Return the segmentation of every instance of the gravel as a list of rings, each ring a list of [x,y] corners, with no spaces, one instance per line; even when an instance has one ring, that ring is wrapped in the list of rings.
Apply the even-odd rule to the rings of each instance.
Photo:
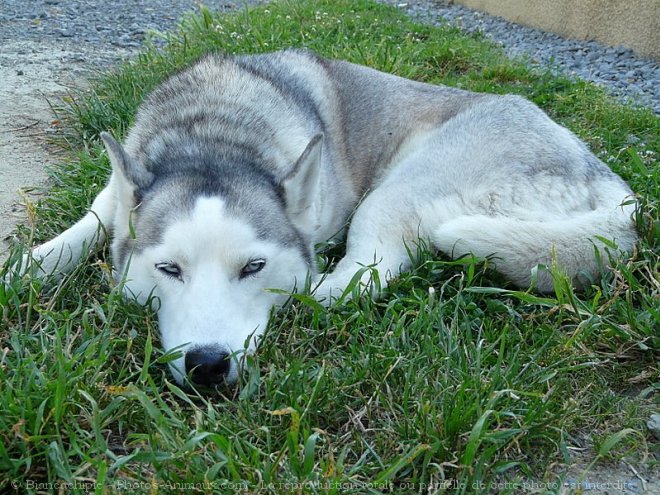
[[[550,33],[522,26],[458,5],[432,0],[380,0],[397,6],[419,20],[436,24],[448,23],[471,33],[477,32],[503,46],[509,56],[525,56],[532,65],[549,66],[564,74],[589,80],[605,87],[621,99],[650,107],[660,114],[660,65],[655,61],[636,56],[631,50],[623,47],[608,47],[594,41],[569,40]],[[117,60],[138,50],[149,30],[165,31],[174,28],[183,13],[195,9],[200,2],[191,0],[170,0],[166,2],[151,0],[30,0],[0,0],[0,42],[16,40],[29,40],[52,43],[59,48],[66,47],[71,54],[72,62],[106,62],[113,58],[111,48],[115,48]],[[212,10],[228,11],[248,4],[265,3],[261,0],[206,0],[202,3]]]
[[[502,46],[510,57],[525,57],[531,65],[551,68],[560,73],[590,81],[604,87],[624,101],[652,108],[656,113],[660,113],[660,66],[657,61],[637,56],[629,49],[622,46],[610,47],[594,41],[569,40],[554,34],[508,22],[500,17],[493,16],[458,5],[429,0],[402,1],[398,0],[379,0],[383,3],[395,5],[420,21],[437,25],[446,24],[457,27],[470,33],[478,33]]]
[[[53,47],[78,53],[78,59],[72,62],[99,61],[92,55],[102,53],[101,61],[106,62],[112,47],[118,52],[114,59],[118,60],[139,49],[149,31],[164,31],[174,29],[184,13],[196,10],[201,3],[212,10],[223,11],[236,10],[250,4],[263,3],[263,0],[240,0],[235,2],[227,0],[207,0],[203,2],[190,0],[169,0],[165,2],[153,0],[16,0],[0,0],[0,43],[17,40],[52,43]]]
[[[139,48],[149,30],[163,31],[174,28],[183,14],[196,9],[201,2],[190,0],[170,0],[166,2],[151,0],[29,0],[0,0],[0,41],[22,39],[61,41],[68,41],[83,45],[110,45],[122,48]],[[202,4],[212,10],[227,11],[243,7],[245,1],[234,2],[226,0],[205,0]],[[246,2],[254,4],[259,2]]]

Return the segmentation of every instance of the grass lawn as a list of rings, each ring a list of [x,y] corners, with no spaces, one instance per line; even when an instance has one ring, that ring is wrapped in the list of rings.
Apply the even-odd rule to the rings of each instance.
[[[91,92],[62,101],[61,117],[71,126],[65,142],[73,158],[53,171],[53,189],[48,198],[33,207],[33,225],[19,229],[25,242],[42,242],[78,220],[103,185],[110,169],[97,135],[105,129],[124,136],[139,102],[160,80],[207,51],[264,52],[292,46],[310,48],[325,56],[345,59],[411,78],[474,90],[525,95],[578,135],[639,194],[641,206],[637,219],[642,241],[631,259],[618,264],[611,275],[579,294],[559,278],[553,296],[502,289],[507,286],[484,259],[453,260],[421,251],[416,269],[396,282],[382,302],[358,300],[328,311],[301,300],[274,316],[257,355],[249,358],[240,388],[215,396],[185,394],[173,382],[159,344],[155,314],[123,298],[108,278],[109,254],[101,253],[54,287],[14,276],[0,291],[0,490],[150,493],[437,493],[531,493],[521,484],[533,479],[539,489],[559,487],[556,465],[570,461],[573,452],[585,450],[599,466],[624,456],[637,465],[657,463],[658,447],[644,423],[658,409],[660,292],[659,262],[660,120],[649,111],[621,106],[592,85],[529,69],[481,39],[450,29],[416,25],[393,8],[362,0],[302,0],[278,3],[220,18],[203,11],[185,21],[179,32],[167,36],[165,48],[146,47],[136,59],[94,81]]]

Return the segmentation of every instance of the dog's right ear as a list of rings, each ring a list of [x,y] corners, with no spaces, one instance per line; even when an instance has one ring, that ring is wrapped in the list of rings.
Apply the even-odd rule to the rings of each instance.
[[[284,178],[282,185],[284,189],[287,213],[293,224],[305,234],[309,234],[318,228],[318,211],[317,204],[320,188],[320,177],[321,155],[323,140],[323,134],[318,134],[310,141],[288,176]]]
[[[100,136],[104,144],[109,156],[113,171],[117,173],[126,181],[134,186],[138,189],[143,189],[149,187],[153,182],[155,176],[143,166],[127,154],[121,145],[107,132],[102,132]]]

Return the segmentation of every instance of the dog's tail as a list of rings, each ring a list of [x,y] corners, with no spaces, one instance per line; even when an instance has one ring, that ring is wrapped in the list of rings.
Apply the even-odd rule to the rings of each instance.
[[[609,210],[603,208],[563,218],[550,219],[546,221],[523,220],[509,217],[478,215],[462,216],[443,223],[434,233],[432,240],[437,248],[453,257],[469,253],[483,258],[491,257],[497,269],[519,287],[529,287],[533,280],[532,273],[536,265],[556,266],[570,277],[577,286],[581,285],[583,275],[589,281],[604,267],[609,266],[610,254],[618,255],[631,252],[637,239],[637,235],[632,217],[636,206],[632,202]],[[542,292],[553,291],[553,277],[547,270],[537,270],[536,289]]]

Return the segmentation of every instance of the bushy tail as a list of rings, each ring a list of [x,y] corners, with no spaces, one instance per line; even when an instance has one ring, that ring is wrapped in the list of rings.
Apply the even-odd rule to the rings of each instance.
[[[551,219],[547,221],[534,221],[505,217],[478,215],[460,217],[444,223],[435,232],[432,240],[437,248],[454,257],[469,253],[482,257],[492,257],[496,268],[518,286],[528,288],[532,280],[532,270],[536,265],[557,266],[579,285],[578,276],[582,274],[592,277],[598,273],[597,249],[605,267],[609,259],[608,251],[631,252],[637,239],[632,216],[635,205],[626,205],[610,211],[597,210],[560,219]],[[548,292],[553,290],[552,274],[539,270],[536,287],[539,291]],[[613,241],[617,248],[610,248]],[[612,242],[603,242],[600,237]]]

